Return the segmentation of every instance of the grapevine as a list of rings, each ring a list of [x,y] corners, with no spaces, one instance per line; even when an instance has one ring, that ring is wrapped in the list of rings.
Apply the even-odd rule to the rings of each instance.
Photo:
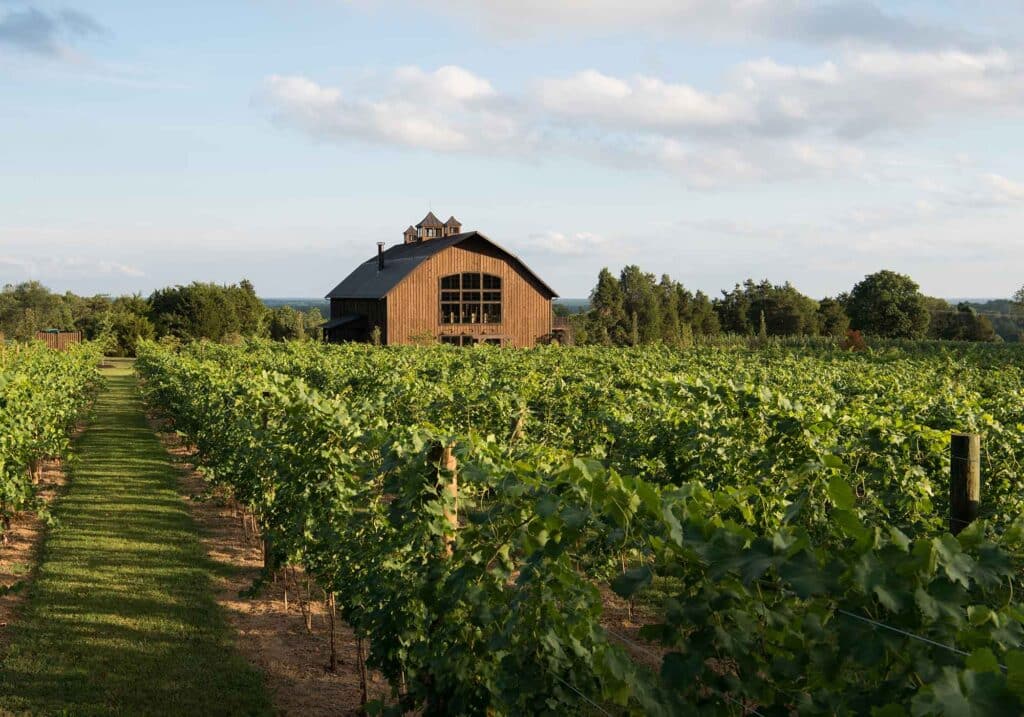
[[[195,445],[204,471],[256,515],[278,558],[299,564],[336,598],[346,620],[371,642],[370,663],[403,690],[396,708],[434,714],[561,714],[601,707],[638,714],[707,713],[895,714],[1014,713],[1024,707],[1024,616],[1015,603],[1024,548],[1018,477],[1024,442],[1020,354],[893,348],[868,356],[821,352],[672,351],[383,349],[254,343],[241,347],[195,345],[175,354],[149,343],[138,359],[148,399]],[[988,448],[984,519],[956,537],[945,532],[945,440],[954,428],[983,432]],[[602,587],[652,604],[656,615],[640,633],[661,660],[657,672],[638,663],[602,623]],[[451,477],[437,457],[449,445],[458,461],[458,501],[443,488]],[[456,509],[461,519],[456,531],[448,519]]]

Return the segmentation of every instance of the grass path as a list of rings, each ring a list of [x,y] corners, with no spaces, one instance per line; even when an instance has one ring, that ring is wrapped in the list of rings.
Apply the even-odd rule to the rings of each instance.
[[[272,713],[260,676],[234,649],[232,632],[213,597],[211,581],[217,567],[205,555],[193,523],[177,490],[176,474],[164,449],[147,425],[133,375],[125,365],[107,374],[108,385],[98,399],[94,418],[74,448],[81,461],[73,469],[70,486],[54,510],[59,523],[44,540],[40,568],[18,622],[11,627],[10,647],[0,660],[0,714],[248,715]]]

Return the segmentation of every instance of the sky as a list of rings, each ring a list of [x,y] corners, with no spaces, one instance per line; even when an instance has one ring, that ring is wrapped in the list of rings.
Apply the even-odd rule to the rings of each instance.
[[[867,273],[886,268],[911,275],[928,295],[1006,298],[1024,283],[1024,4],[1016,0],[824,0],[283,0],[153,3],[0,0],[0,285],[36,278],[56,291],[121,294],[198,281],[234,282],[248,277],[262,296],[321,297],[383,242],[400,243],[402,231],[432,210],[443,220],[453,215],[520,257],[564,297],[587,296],[601,268],[635,264],[713,295],[747,278],[786,282],[817,298],[847,290]]]

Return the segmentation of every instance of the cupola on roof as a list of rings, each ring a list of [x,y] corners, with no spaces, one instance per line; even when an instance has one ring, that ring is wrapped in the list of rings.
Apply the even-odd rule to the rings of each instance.
[[[416,228],[441,228],[445,225],[430,211],[416,226]]]
[[[433,212],[429,211],[427,215],[415,226],[411,226],[403,232],[403,243],[410,244],[460,234],[462,225],[453,215],[447,221],[442,223]]]

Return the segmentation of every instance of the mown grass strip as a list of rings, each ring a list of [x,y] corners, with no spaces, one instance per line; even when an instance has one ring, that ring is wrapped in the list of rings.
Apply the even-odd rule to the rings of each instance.
[[[0,664],[0,713],[97,715],[101,714],[162,715],[252,715],[272,712],[260,675],[234,650],[231,630],[214,598],[211,582],[217,567],[205,554],[193,523],[177,491],[175,471],[167,455],[146,422],[133,374],[124,367],[107,373],[108,386],[99,396],[93,421],[74,448],[81,461],[74,467],[70,487],[54,509],[59,523],[46,538],[39,569],[19,621],[11,627],[11,643]]]

